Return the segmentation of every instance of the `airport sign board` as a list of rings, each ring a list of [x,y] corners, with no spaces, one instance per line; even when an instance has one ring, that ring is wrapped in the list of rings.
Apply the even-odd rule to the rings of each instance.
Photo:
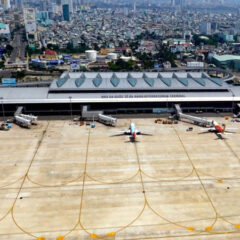
[[[2,85],[7,86],[15,86],[17,83],[16,79],[14,78],[2,78]]]

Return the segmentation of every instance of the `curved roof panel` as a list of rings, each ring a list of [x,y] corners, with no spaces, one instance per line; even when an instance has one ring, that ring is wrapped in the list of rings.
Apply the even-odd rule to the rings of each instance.
[[[194,78],[192,79],[198,83],[198,84],[202,86],[206,86],[206,81],[202,78]]]
[[[178,81],[182,84],[187,87],[188,85],[188,79],[186,78],[177,78]]]
[[[166,86],[170,87],[172,84],[171,79],[167,77],[163,77],[159,72],[158,77]]]
[[[143,77],[144,79],[147,84],[151,87],[155,86],[154,85],[154,81],[155,82],[153,78],[149,78],[144,72]]]
[[[206,83],[205,78],[206,78],[208,77],[202,74],[200,78],[200,76],[195,77],[197,76],[193,76],[189,73],[188,72],[187,77],[190,79],[192,79],[200,85],[204,87],[206,86]]]
[[[224,85],[223,84],[223,83],[221,79],[217,78],[211,78],[209,79],[217,85],[220,86]]]
[[[67,79],[66,77],[62,78],[61,78],[56,81],[57,87],[60,88],[61,87],[66,83]]]
[[[163,77],[159,72],[158,77],[163,83],[169,87],[171,86],[171,79]]]
[[[114,72],[113,74],[110,81],[114,87],[117,87],[119,85],[120,81],[120,80],[116,75]]]
[[[133,76],[129,73],[127,77],[127,79],[129,83],[132,87],[135,87],[137,83],[137,79],[132,77]]]
[[[165,78],[161,78],[161,81],[166,85],[169,87],[171,86],[171,79]]]
[[[73,72],[66,74],[65,72],[62,77],[53,81],[50,88],[57,90],[65,89],[69,90],[70,89],[78,91],[78,90],[85,91],[96,89],[96,91],[104,89],[105,90],[128,90],[131,88],[138,90],[146,90],[151,91],[155,89],[163,91],[165,88],[166,90],[173,89],[184,89],[188,88],[193,89],[217,89],[225,87],[226,89],[227,85],[222,79],[215,78],[211,78],[207,73],[195,72],[188,73],[186,72],[175,73],[169,72],[163,72],[159,73],[155,72],[102,72],[98,73],[94,72]]]
[[[93,79],[93,83],[95,87],[99,87],[101,84],[103,80],[100,74],[98,72],[98,75]]]
[[[82,85],[86,78],[84,73],[79,77],[81,78],[77,78],[75,81],[75,85],[78,87],[80,87]]]
[[[187,78],[185,77],[176,75],[176,73],[173,73],[172,78],[173,78],[177,79],[180,83],[186,87],[188,87],[188,83],[189,83]]]

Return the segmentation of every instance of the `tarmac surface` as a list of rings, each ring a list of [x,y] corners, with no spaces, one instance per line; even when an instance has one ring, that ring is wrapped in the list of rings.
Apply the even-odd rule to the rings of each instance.
[[[133,240],[137,239],[198,240],[235,240],[240,239],[240,209],[238,203],[240,195],[240,123],[233,123],[217,116],[216,119],[220,123],[226,123],[228,127],[236,128],[236,134],[226,136],[226,140],[217,140],[215,133],[201,134],[201,127],[181,122],[174,125],[155,124],[153,119],[132,119],[138,129],[152,134],[152,136],[139,136],[136,143],[129,142],[129,136],[114,136],[121,130],[128,128],[131,120],[127,119],[120,119],[116,128],[105,126],[97,123],[96,128],[92,129],[88,126],[80,126],[72,123],[68,120],[50,121],[41,121],[30,129],[24,129],[14,125],[9,132],[0,132],[1,145],[0,150],[0,240],[29,240],[36,239],[41,240],[116,239]],[[188,127],[193,127],[193,131],[186,131]]]

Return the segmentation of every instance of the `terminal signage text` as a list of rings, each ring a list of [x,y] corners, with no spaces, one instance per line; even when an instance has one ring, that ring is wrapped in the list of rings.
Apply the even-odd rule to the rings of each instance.
[[[124,95],[109,95],[101,96],[101,98],[105,98],[109,99],[116,98],[130,98],[128,99],[135,98],[183,98],[186,96],[182,94],[169,94],[171,95],[165,94],[141,94],[137,95],[133,94],[126,94]]]

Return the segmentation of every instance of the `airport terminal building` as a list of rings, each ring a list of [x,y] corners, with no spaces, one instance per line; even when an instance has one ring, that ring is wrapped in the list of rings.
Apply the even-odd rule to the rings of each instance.
[[[223,111],[227,112],[232,111],[237,108],[240,101],[240,86],[234,85],[232,83],[233,76],[226,75],[222,78],[214,77],[210,76],[207,71],[178,71],[174,72],[76,72],[64,72],[61,77],[50,82],[25,83],[14,86],[0,86],[0,98],[2,106],[6,112],[10,114],[17,110],[17,106],[23,106],[26,113],[32,113],[42,115],[50,115],[69,114],[71,110],[75,114],[80,114],[83,106],[87,105],[89,110],[101,110],[108,114],[134,113],[138,112],[147,113],[154,113],[169,112],[173,109],[175,104],[180,104],[183,110],[192,111],[200,110],[207,111]]]

